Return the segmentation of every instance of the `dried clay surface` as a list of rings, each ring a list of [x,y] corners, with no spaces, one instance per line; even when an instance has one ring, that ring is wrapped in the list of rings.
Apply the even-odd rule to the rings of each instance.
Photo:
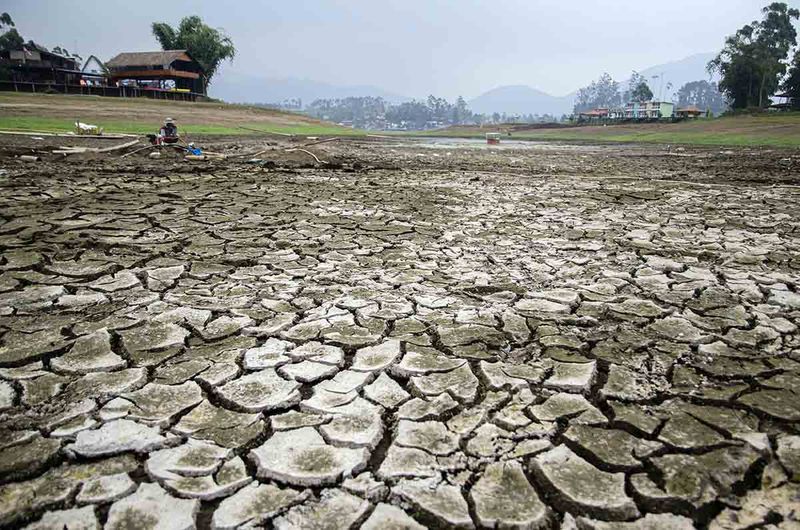
[[[325,164],[297,152],[268,151],[257,163],[241,158],[192,163],[176,157],[74,157],[31,164],[0,158],[0,420],[0,527],[177,529],[304,528],[790,529],[800,526],[800,231],[797,153],[775,151],[504,143],[492,150],[475,141],[338,140],[311,148]],[[208,150],[245,153],[265,146],[260,139],[210,138]],[[22,140],[9,138],[3,153],[21,149]]]

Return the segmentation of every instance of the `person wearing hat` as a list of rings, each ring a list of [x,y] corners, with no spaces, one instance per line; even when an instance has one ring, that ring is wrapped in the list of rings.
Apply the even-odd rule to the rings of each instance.
[[[179,141],[178,130],[174,120],[171,118],[166,118],[164,124],[159,132],[158,139],[158,145],[163,143],[170,144],[176,143]]]

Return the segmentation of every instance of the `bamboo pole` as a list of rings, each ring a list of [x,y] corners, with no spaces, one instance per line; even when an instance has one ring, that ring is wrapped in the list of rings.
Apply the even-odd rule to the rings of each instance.
[[[159,146],[153,145],[148,145],[138,149],[137,149],[131,152],[124,154],[119,157],[120,159],[125,158],[132,155],[137,153],[148,149],[152,149],[157,147]]]
[[[247,130],[264,134],[268,134],[292,137],[296,135],[291,134],[272,131],[266,131],[243,126],[238,126],[236,127],[245,130]]]
[[[58,149],[60,150],[53,151],[53,154],[62,154],[66,156],[72,154],[80,154],[89,152],[94,153],[100,153],[98,154],[113,152],[131,147],[138,144],[139,140],[138,139],[133,141],[106,148],[98,148],[74,146],[63,146]]]
[[[321,160],[313,153],[304,149],[300,148],[294,148],[285,150],[287,152],[293,152],[295,151],[302,152],[311,156],[315,159],[317,163],[328,163],[326,162]]]
[[[138,139],[122,144],[111,147],[103,148],[97,150],[98,153],[105,153],[112,152],[124,149],[135,146],[135,145],[139,144],[139,140]]]
[[[40,131],[24,131],[0,130],[0,135],[38,136],[73,138],[109,139],[121,139],[138,137],[138,135],[126,134],[100,135],[82,135],[59,133]]]

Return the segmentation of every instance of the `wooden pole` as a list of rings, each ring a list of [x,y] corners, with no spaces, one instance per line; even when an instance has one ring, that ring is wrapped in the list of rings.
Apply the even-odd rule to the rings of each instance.
[[[153,145],[149,145],[133,151],[129,153],[124,154],[118,158],[121,158],[119,159],[125,158],[132,155],[137,153],[148,149],[152,149],[157,147],[159,146]]]

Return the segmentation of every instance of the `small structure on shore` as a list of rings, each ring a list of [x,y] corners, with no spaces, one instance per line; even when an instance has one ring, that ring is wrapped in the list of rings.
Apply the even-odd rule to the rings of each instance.
[[[688,106],[677,109],[676,114],[676,118],[689,119],[697,118],[706,113],[693,104]]]
[[[579,119],[587,120],[591,121],[595,120],[600,120],[609,118],[609,108],[596,108],[594,109],[579,113]]]
[[[783,100],[772,104],[769,108],[774,111],[788,111],[800,109],[800,98],[794,96],[787,92],[773,95],[773,98]]]

